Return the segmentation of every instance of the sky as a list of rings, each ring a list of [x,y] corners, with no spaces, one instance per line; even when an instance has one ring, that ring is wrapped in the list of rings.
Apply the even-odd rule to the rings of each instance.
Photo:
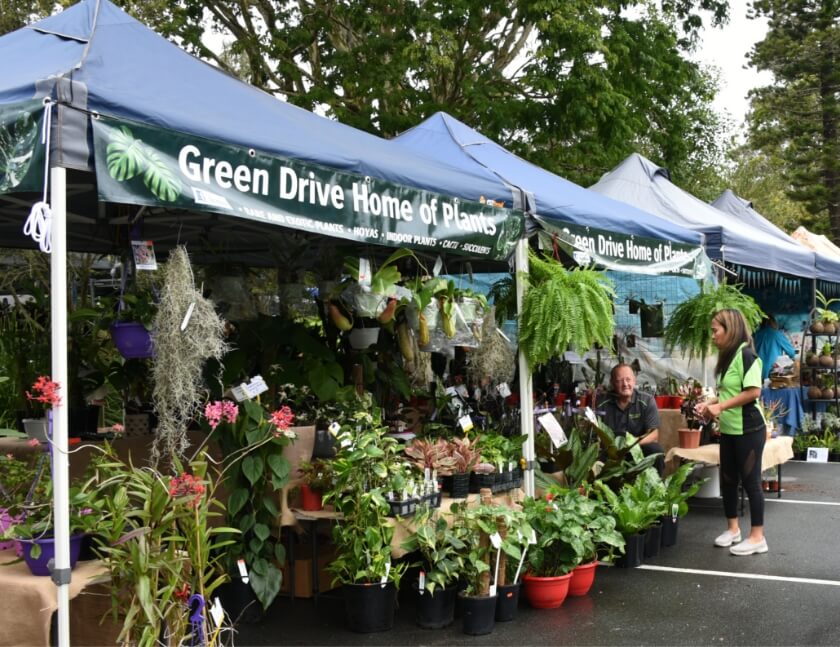
[[[715,109],[722,114],[727,114],[733,119],[733,134],[743,133],[743,124],[749,105],[746,95],[751,88],[771,83],[772,75],[768,72],[759,73],[753,68],[746,68],[747,62],[746,56],[755,43],[763,39],[767,29],[766,19],[752,20],[746,18],[747,0],[730,0],[730,22],[722,29],[705,29],[702,35],[702,43],[695,56],[696,60],[705,64],[717,67],[721,73],[719,93],[714,103]]]

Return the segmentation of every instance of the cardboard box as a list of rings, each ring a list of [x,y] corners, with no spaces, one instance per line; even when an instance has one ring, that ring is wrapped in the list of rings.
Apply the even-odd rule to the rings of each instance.
[[[295,588],[294,597],[309,598],[313,597],[312,551],[309,546],[295,546]],[[333,575],[325,569],[334,557],[334,551],[331,545],[324,543],[318,547],[318,592],[322,593],[332,589],[332,583]],[[288,593],[290,584],[288,559],[282,568],[283,580],[281,587],[281,593]],[[289,554],[287,549],[287,558]]]

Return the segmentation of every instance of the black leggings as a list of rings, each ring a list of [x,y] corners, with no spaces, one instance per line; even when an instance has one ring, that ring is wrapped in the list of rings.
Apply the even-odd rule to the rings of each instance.
[[[741,435],[721,434],[720,447],[720,473],[721,489],[726,519],[737,518],[738,490],[739,481],[743,486],[749,499],[751,526],[764,526],[764,499],[760,482],[763,449],[766,438],[765,429]]]

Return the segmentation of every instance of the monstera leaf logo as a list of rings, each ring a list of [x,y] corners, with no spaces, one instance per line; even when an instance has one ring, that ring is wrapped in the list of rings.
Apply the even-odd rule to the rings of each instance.
[[[180,194],[182,185],[179,179],[161,156],[155,150],[136,138],[128,127],[122,125],[119,130],[112,131],[106,150],[106,162],[110,176],[120,183],[142,175],[144,185],[161,201],[174,202]]]
[[[19,185],[30,168],[38,136],[39,123],[31,114],[14,111],[8,115],[0,115],[0,194]]]

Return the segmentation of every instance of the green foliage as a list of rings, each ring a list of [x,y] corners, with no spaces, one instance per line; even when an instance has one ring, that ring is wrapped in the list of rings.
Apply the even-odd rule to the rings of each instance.
[[[708,479],[698,479],[686,487],[685,484],[688,477],[692,472],[695,466],[692,462],[687,462],[680,465],[678,469],[667,477],[664,482],[665,494],[664,492],[665,510],[667,515],[682,517],[688,512],[688,506],[687,501],[698,492],[701,487]]]
[[[769,27],[765,38],[756,44],[750,54],[750,62],[757,70],[772,72],[772,84],[751,91],[750,146],[783,160],[783,174],[790,198],[804,204],[809,211],[829,226],[832,238],[840,238],[840,184],[837,180],[840,169],[840,101],[836,89],[840,84],[840,69],[837,65],[837,46],[840,6],[835,2],[818,2],[770,0],[758,0],[752,4],[755,15],[769,19]]]
[[[422,557],[425,574],[425,590],[433,594],[437,588],[444,589],[457,582],[463,570],[464,554],[470,548],[457,528],[450,528],[446,518],[437,511],[426,506],[421,506],[414,518],[414,531],[401,545],[408,552],[419,551]]]
[[[577,268],[570,271],[550,259],[544,261],[532,252],[530,256],[529,288],[525,294],[519,325],[520,345],[531,367],[535,368],[570,349],[585,352],[596,343],[607,349],[611,346],[614,328],[613,308],[614,288],[612,282],[601,272],[589,269]]]
[[[712,344],[710,327],[714,314],[723,309],[737,309],[743,314],[751,330],[755,330],[762,320],[764,313],[753,298],[741,292],[741,286],[721,283],[716,287],[711,288],[701,283],[701,292],[678,305],[674,310],[665,327],[664,342],[669,351],[677,347],[688,353],[690,359],[696,356],[707,357],[712,350]]]
[[[517,308],[515,282],[512,275],[502,277],[502,278],[492,284],[487,296],[489,301],[494,305],[496,322],[500,327],[506,320],[516,319],[518,313]]]
[[[641,533],[666,513],[665,487],[655,470],[649,469],[644,472],[632,483],[626,483],[616,492],[604,483],[599,481],[595,485],[595,492],[605,500],[616,520],[616,529],[626,535]]]

